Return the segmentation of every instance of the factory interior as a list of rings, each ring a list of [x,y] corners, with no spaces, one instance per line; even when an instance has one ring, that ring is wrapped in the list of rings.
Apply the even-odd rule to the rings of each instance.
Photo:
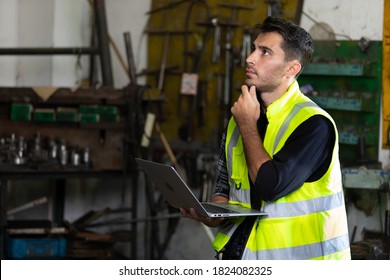
[[[215,188],[221,136],[231,115],[230,108],[240,94],[245,77],[246,59],[252,51],[252,44],[257,35],[254,26],[270,16],[287,19],[306,29],[314,39],[315,51],[312,59],[297,79],[302,92],[330,114],[337,125],[340,161],[352,260],[385,260],[390,258],[390,0],[320,1],[312,0],[46,0],[0,0],[0,117],[1,259],[122,260],[211,260],[216,257],[212,244],[217,229],[181,216],[179,210],[171,205],[134,159],[141,158],[173,166],[200,201],[209,201]]]

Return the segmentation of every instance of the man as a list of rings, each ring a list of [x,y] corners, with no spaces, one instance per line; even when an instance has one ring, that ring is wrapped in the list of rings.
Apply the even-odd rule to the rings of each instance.
[[[209,226],[220,226],[213,244],[214,249],[225,259],[350,259],[349,238],[338,154],[338,136],[336,126],[331,116],[300,92],[296,77],[311,58],[314,49],[311,36],[302,28],[283,19],[269,17],[258,27],[260,32],[253,45],[254,49],[246,60],[247,64],[245,85],[241,87],[241,94],[231,109],[232,116],[223,139],[216,190],[212,198],[213,202],[228,202],[266,211],[269,215],[259,218],[214,219],[202,217],[192,209],[188,212],[181,208],[182,215],[200,221]]]

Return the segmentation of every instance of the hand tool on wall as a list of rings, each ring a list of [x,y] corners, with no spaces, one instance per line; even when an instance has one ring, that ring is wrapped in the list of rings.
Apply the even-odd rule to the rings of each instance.
[[[238,26],[236,22],[237,22],[238,12],[240,10],[253,10],[253,7],[244,5],[231,4],[227,3],[222,3],[218,6],[231,9],[232,13],[231,14],[230,24],[227,25],[225,44],[225,65],[224,88],[223,101],[225,116],[224,123],[226,123],[229,116],[229,109],[231,105],[232,91],[233,66],[233,50],[232,43],[234,35],[234,27]]]
[[[241,54],[241,60],[240,58],[241,63],[241,67],[245,67],[246,65],[246,58],[250,55],[251,51],[251,35],[248,30],[244,30],[242,47]]]
[[[209,28],[204,34],[203,37],[196,33],[191,32],[190,28],[191,20],[194,16],[199,16],[199,14],[193,12],[194,7],[199,4],[203,9],[204,7],[206,17],[209,18],[210,12],[210,8],[206,1],[202,0],[191,0],[186,12],[184,27],[184,36],[183,40],[184,52],[184,56],[183,71],[186,72],[192,71],[194,73],[198,72],[200,56],[203,53],[205,44],[209,32]],[[193,33],[195,41],[196,48],[194,52],[190,52],[189,47],[189,35]],[[192,68],[191,71],[188,62],[191,55],[193,59]]]
[[[163,85],[164,81],[166,64],[169,46],[170,37],[170,33],[168,31],[164,36],[164,40],[163,53],[161,61],[159,78],[158,80],[158,84],[157,88],[161,91],[163,90]]]
[[[282,11],[281,7],[282,5],[281,1],[277,0],[269,0],[265,2],[268,3],[267,17],[268,16],[282,17]]]
[[[179,116],[185,118],[185,122],[179,129],[179,135],[182,140],[189,140],[194,138],[195,124],[194,125],[195,114],[200,115],[204,114],[204,95],[199,97],[199,78],[198,74],[200,65],[200,61],[210,32],[211,25],[207,25],[207,29],[201,36],[199,33],[195,33],[193,37],[194,38],[196,47],[194,51],[190,51],[189,46],[189,39],[191,19],[198,14],[193,12],[193,10],[197,4],[206,11],[205,12],[206,17],[209,18],[210,12],[210,8],[207,1],[200,1],[192,0],[187,9],[185,20],[184,52],[184,57],[182,81],[182,85],[178,98],[178,112]],[[188,62],[191,55],[192,57],[192,67],[190,67]],[[182,90],[187,88],[182,86],[184,85],[190,85],[189,90]],[[201,116],[198,120],[201,120],[205,117]],[[194,111],[198,108],[197,112]]]
[[[230,30],[228,30],[226,34],[225,53],[225,69],[224,84],[224,88],[223,103],[226,107],[230,107],[231,95],[232,74],[233,69],[232,48],[232,44],[233,32],[230,28]]]
[[[221,36],[221,27],[218,21],[218,17],[213,17],[211,20],[211,22],[214,27],[213,49],[212,54],[212,63],[219,63],[220,57],[221,48],[220,44]]]

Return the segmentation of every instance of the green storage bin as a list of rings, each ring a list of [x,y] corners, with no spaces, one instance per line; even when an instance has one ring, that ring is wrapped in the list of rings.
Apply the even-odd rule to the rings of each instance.
[[[33,114],[34,118],[34,121],[39,122],[55,122],[55,111],[54,109],[38,108],[39,109],[35,109]]]
[[[10,120],[15,121],[30,121],[31,119],[31,115],[33,111],[33,107],[31,104],[27,103],[12,103],[11,105]]]
[[[56,122],[61,122],[76,123],[79,121],[79,117],[78,110],[74,108],[70,108],[60,107],[56,109]]]
[[[80,123],[83,124],[89,124],[98,123],[100,122],[100,118],[99,114],[93,113],[80,113],[79,115]]]

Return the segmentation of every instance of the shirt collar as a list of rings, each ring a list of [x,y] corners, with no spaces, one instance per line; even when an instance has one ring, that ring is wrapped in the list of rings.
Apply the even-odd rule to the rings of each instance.
[[[299,90],[299,86],[297,80],[295,80],[289,87],[285,93],[279,98],[273,102],[268,106],[266,111],[267,119],[270,120],[275,117],[279,116],[280,114],[284,109],[286,105],[290,102],[293,97]]]

